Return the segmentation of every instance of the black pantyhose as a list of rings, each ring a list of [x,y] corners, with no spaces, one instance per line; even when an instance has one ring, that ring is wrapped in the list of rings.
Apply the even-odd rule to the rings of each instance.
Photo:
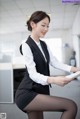
[[[43,116],[43,111],[53,111],[62,112],[61,118],[59,119],[75,119],[77,112],[77,107],[75,103],[76,102],[74,102],[71,100],[64,98],[52,96],[45,95],[39,94],[31,101],[33,102],[31,102],[23,109],[27,112],[29,119],[44,119]]]

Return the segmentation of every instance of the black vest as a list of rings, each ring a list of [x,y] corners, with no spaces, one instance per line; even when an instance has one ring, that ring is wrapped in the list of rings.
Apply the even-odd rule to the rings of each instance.
[[[46,44],[44,44],[46,43],[40,40],[40,43],[46,58],[46,61],[42,53],[37,45],[32,39],[33,38],[29,37],[26,42],[29,46],[32,52],[34,61],[36,65],[36,68],[37,72],[38,72],[44,75],[49,76],[50,75],[49,68],[49,59],[50,61],[49,56],[49,55]],[[37,93],[49,94],[49,86],[47,85],[44,86],[40,84],[35,83],[29,76],[27,69],[27,66],[26,68],[26,73],[24,78],[21,83],[19,87],[19,89],[24,89],[24,88],[28,89],[32,89],[34,91],[39,92]],[[20,51],[22,55],[22,46],[20,46]]]

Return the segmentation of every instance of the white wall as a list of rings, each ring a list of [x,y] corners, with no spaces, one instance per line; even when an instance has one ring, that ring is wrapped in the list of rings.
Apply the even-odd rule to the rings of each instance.
[[[80,65],[80,44],[79,46],[80,42],[80,37],[79,39],[80,33],[80,6],[76,15],[76,17],[74,21],[73,27],[72,27],[73,41],[73,46],[76,52],[76,56],[77,64],[78,68]]]
[[[62,45],[63,43],[62,48],[62,53],[63,61],[62,62],[69,64],[69,59],[70,59],[73,48],[72,34],[72,30],[70,29],[67,29],[63,30],[57,30],[49,31],[46,35],[47,38],[57,38],[55,37],[60,38],[62,38]],[[56,75],[63,75],[66,73],[60,70],[55,69],[51,67],[50,66],[51,75],[55,74]],[[68,47],[64,47],[66,43],[70,46]]]
[[[19,48],[20,45],[23,39],[26,39],[28,35],[26,34],[28,33],[23,32],[25,33],[22,32],[18,32],[20,33],[14,33],[4,34],[0,35],[0,43],[1,49],[0,47],[1,52],[0,50],[1,53],[3,48],[4,50],[4,47],[9,47],[9,49],[12,48],[14,53],[14,56],[19,56],[20,55]],[[2,45],[1,46],[1,44],[2,44]]]
[[[72,30],[73,35],[80,35],[80,6],[79,8],[75,18],[73,25]]]
[[[49,31],[46,36],[46,37],[51,38],[57,38],[55,37],[59,38],[57,37],[62,38],[62,45],[63,43],[62,48],[62,56],[63,62],[69,64],[69,59],[70,59],[73,48],[73,44],[72,35],[72,29],[66,29],[62,30],[57,30]],[[66,42],[69,46],[70,47],[65,47]]]

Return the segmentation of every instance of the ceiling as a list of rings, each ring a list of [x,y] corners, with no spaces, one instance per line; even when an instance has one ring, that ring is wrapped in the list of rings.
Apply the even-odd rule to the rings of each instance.
[[[51,21],[50,26],[50,30],[59,29],[67,29],[71,28],[75,18],[78,10],[80,6],[80,4],[76,5],[75,5],[72,3],[62,3],[62,0],[0,0],[0,34],[12,32],[23,32],[27,30],[26,25],[26,21],[34,11],[38,10],[42,10],[48,13],[49,15],[50,13]]]

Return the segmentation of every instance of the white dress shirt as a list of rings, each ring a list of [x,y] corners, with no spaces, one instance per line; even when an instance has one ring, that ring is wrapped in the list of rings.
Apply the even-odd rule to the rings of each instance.
[[[37,72],[36,67],[36,65],[33,59],[33,55],[31,50],[28,44],[24,42],[22,44],[22,49],[24,60],[25,60],[25,64],[27,67],[28,72],[30,77],[34,82],[44,85],[48,85],[47,80],[48,76],[46,76]],[[52,65],[51,66],[56,68],[62,70],[70,72],[71,66],[64,64],[58,61],[53,55],[48,47],[47,46],[50,57],[50,64],[48,65]],[[44,53],[40,44],[40,42],[36,42],[35,40],[35,42],[38,46],[43,54],[44,58],[45,57]],[[46,61],[46,58],[45,59]]]

